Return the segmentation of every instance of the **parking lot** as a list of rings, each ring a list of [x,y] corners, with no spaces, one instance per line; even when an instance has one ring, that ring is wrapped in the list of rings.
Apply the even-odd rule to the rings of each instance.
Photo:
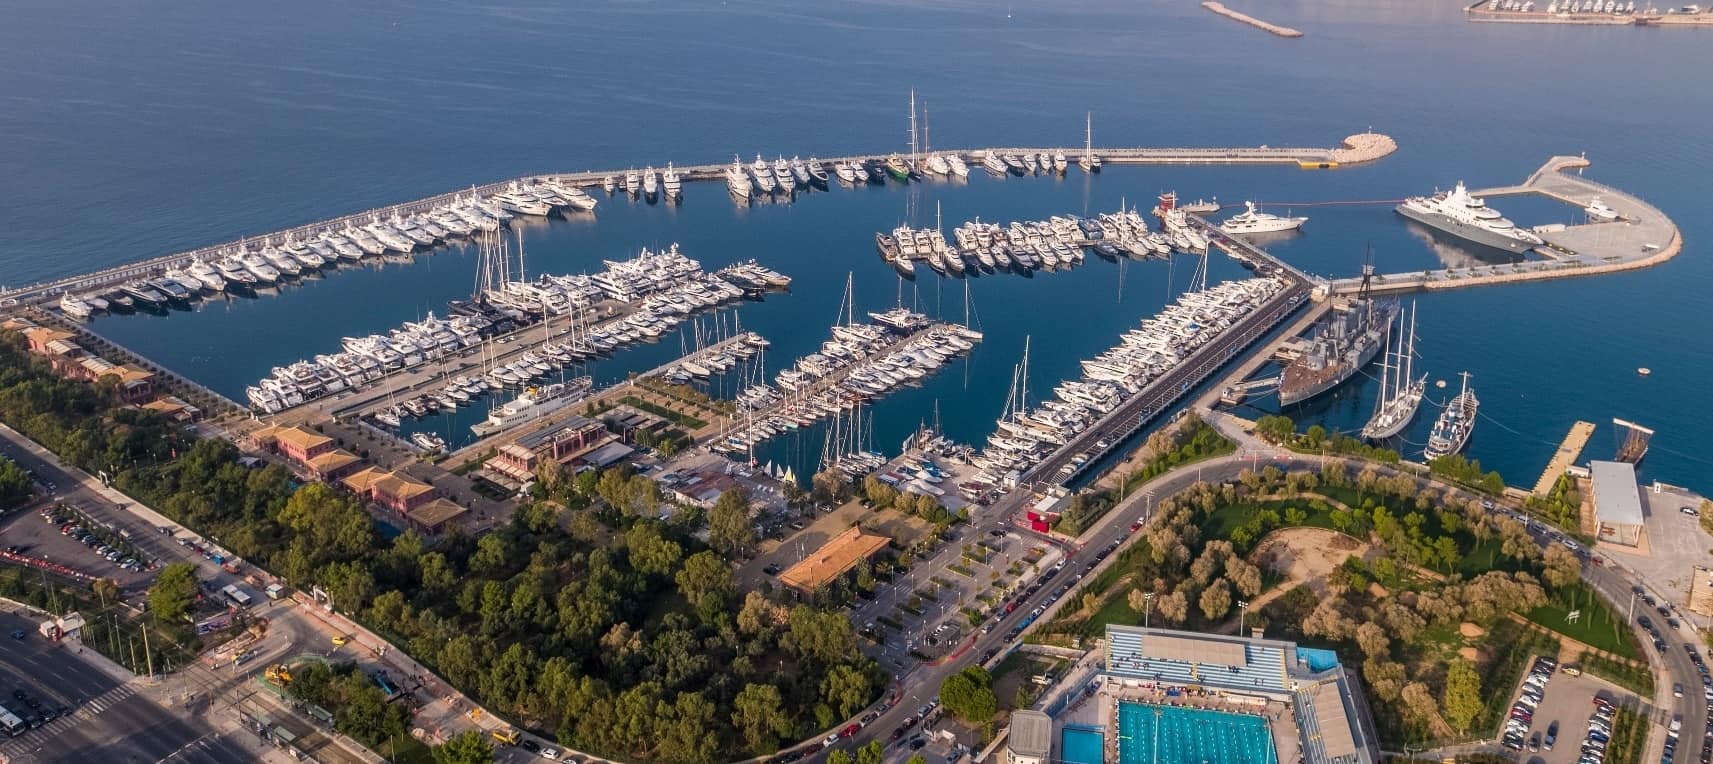
[[[1575,764],[1605,746],[1611,735],[1612,706],[1634,700],[1632,695],[1590,675],[1566,673],[1550,659],[1537,658],[1512,701],[1502,743],[1517,752],[1521,759],[1542,764]]]
[[[9,552],[58,564],[87,575],[115,580],[124,588],[143,585],[149,578],[153,557],[137,548],[132,531],[106,524],[96,517],[72,507],[56,508],[51,506],[32,511],[13,512],[0,521],[0,544]]]

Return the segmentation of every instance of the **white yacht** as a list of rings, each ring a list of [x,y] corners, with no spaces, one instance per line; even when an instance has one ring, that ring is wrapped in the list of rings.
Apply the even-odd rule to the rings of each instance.
[[[772,170],[768,164],[758,154],[756,160],[749,168],[757,187],[762,193],[772,193],[777,186]]]
[[[967,178],[969,173],[969,169],[961,156],[955,153],[945,154],[945,159],[949,172],[953,175],[960,178]]]
[[[659,191],[659,177],[652,167],[645,168],[642,181],[644,193],[651,198],[656,197]]]
[[[636,170],[632,169],[627,172],[624,178],[624,189],[629,193],[634,196],[641,190],[641,180]]]
[[[1259,211],[1253,202],[1245,201],[1246,210],[1227,219],[1220,226],[1220,230],[1227,234],[1236,235],[1281,232],[1299,229],[1307,221],[1306,217],[1279,216]]]
[[[927,170],[933,174],[943,176],[951,173],[951,168],[945,157],[939,154],[932,154],[926,159],[925,164]]]
[[[1612,208],[1604,202],[1602,198],[1597,196],[1592,198],[1584,210],[1591,222],[1611,222],[1619,219],[1619,214]]]
[[[795,182],[790,168],[787,162],[780,156],[774,164],[772,169],[775,180],[782,191],[788,194],[794,190]]]
[[[88,318],[95,312],[91,305],[67,292],[58,303],[62,312],[77,318]]]
[[[242,287],[250,287],[256,285],[260,280],[255,274],[249,271],[236,255],[229,255],[214,263],[220,274],[230,284]]]
[[[274,284],[281,278],[281,273],[256,252],[246,252],[238,255],[238,261],[242,264],[243,268],[253,274],[258,282],[264,284]]]
[[[847,185],[856,185],[859,181],[859,168],[850,162],[839,162],[834,165],[834,170],[837,177],[840,182]]]
[[[681,179],[670,162],[667,169],[663,175],[662,182],[664,190],[668,197],[675,199],[681,195],[682,187]]]
[[[734,162],[726,169],[726,181],[730,192],[736,197],[747,200],[750,196],[752,189],[752,184],[740,160],[734,156]]]
[[[1519,253],[1528,251],[1542,244],[1543,240],[1532,232],[1517,227],[1497,211],[1487,206],[1484,200],[1469,193],[1462,182],[1458,182],[1452,190],[1425,197],[1412,197],[1395,208],[1398,214],[1456,237],[1502,250]]]

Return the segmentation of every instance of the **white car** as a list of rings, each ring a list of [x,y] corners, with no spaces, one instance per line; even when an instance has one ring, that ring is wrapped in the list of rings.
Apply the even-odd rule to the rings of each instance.
[[[556,748],[549,747],[541,750],[540,755],[542,758],[550,760],[558,760],[561,754]]]

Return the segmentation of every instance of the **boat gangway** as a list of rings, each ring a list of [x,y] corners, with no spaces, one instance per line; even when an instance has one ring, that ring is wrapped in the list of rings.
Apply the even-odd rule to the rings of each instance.
[[[526,186],[552,180],[587,189],[600,189],[606,179],[623,177],[627,170],[587,170],[539,174],[477,185],[421,199],[379,207],[331,219],[308,223],[276,232],[211,245],[184,252],[165,254],[108,268],[30,285],[0,287],[0,308],[56,300],[64,293],[78,294],[112,288],[132,280],[158,276],[172,268],[189,267],[194,261],[220,257],[239,250],[313,239],[320,235],[399,216],[406,216],[476,197],[488,198],[515,185]],[[1396,150],[1396,142],[1386,135],[1369,132],[1350,136],[1337,148],[1098,147],[1090,151],[1107,164],[1289,164],[1305,167],[1330,168],[1380,159]],[[943,150],[939,153],[955,153],[978,166],[982,153],[1062,153],[1073,158],[1085,154],[1083,146]],[[727,162],[673,166],[685,182],[723,182]],[[848,161],[862,162],[886,158],[889,154],[816,157],[824,164]],[[668,165],[664,162],[655,164],[657,170]]]

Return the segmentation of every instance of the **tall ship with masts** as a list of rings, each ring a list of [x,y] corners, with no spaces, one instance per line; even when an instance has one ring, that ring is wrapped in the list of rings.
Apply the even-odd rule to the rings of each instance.
[[[1364,264],[1362,281],[1358,296],[1345,305],[1336,307],[1318,323],[1308,348],[1286,366],[1280,376],[1279,397],[1280,405],[1290,405],[1311,399],[1327,392],[1348,380],[1369,363],[1385,346],[1400,305],[1395,300],[1380,300],[1370,295],[1369,288],[1374,269],[1371,261]]]
[[[1418,411],[1424,395],[1427,375],[1414,376],[1413,366],[1416,319],[1415,308],[1412,304],[1407,334],[1400,325],[1396,345],[1389,347],[1382,363],[1381,384],[1374,413],[1361,430],[1362,437],[1369,440],[1381,440],[1395,436],[1412,422]]]
[[[1460,452],[1464,448],[1472,434],[1480,403],[1468,384],[1469,372],[1461,372],[1463,380],[1461,392],[1445,405],[1435,423],[1424,451],[1424,458],[1428,461]]]

